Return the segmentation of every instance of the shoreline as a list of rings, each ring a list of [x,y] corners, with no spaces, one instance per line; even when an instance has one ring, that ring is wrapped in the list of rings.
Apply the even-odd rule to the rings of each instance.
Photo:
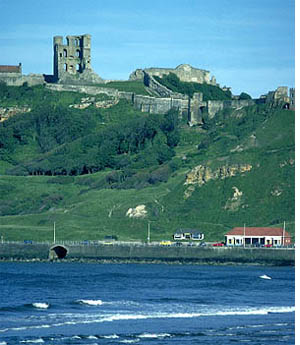
[[[288,266],[295,267],[295,263],[283,263],[279,264],[267,262],[250,262],[228,261],[223,261],[223,262],[215,260],[206,261],[192,260],[182,260],[178,259],[176,260],[154,259],[88,259],[84,258],[70,259],[45,259],[35,258],[29,259],[19,258],[13,257],[15,258],[0,258],[0,263],[40,263],[63,264],[71,264],[75,263],[84,264],[114,265],[129,265],[133,264],[142,265],[177,265],[218,266],[255,266],[259,267],[263,266],[272,267],[284,267]]]
[[[257,248],[214,247],[207,247],[203,248],[197,247],[163,247],[159,246],[155,247],[121,246],[107,246],[103,245],[93,246],[82,245],[46,244],[2,243],[0,246],[0,262],[68,262],[97,263],[102,264],[109,263],[140,264],[166,264],[221,265],[257,265],[280,266],[295,266],[295,249]]]

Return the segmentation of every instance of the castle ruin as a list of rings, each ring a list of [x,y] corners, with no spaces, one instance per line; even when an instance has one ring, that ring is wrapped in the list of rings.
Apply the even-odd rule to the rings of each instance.
[[[145,73],[153,77],[154,76],[162,77],[171,73],[175,74],[181,81],[188,82],[206,83],[207,84],[216,85],[216,80],[214,76],[210,77],[210,72],[206,70],[195,68],[187,64],[182,64],[174,68],[147,68],[143,70],[142,69],[138,69],[131,73],[129,80],[143,80]]]
[[[138,69],[131,73],[129,80],[138,80],[143,82],[149,95],[138,95],[132,92],[125,92],[103,86],[106,82],[91,69],[91,34],[65,36],[53,36],[53,75],[31,74],[23,76],[21,63],[17,66],[0,65],[0,81],[12,86],[20,86],[26,83],[30,86],[43,84],[51,90],[81,92],[92,95],[103,93],[118,99],[122,98],[126,99],[137,109],[143,112],[156,113],[165,113],[172,108],[178,109],[180,115],[186,117],[189,125],[197,125],[203,123],[203,115],[206,114],[209,118],[213,118],[217,112],[225,108],[239,109],[246,106],[259,103],[268,103],[277,104],[283,102],[285,108],[295,109],[295,90],[291,89],[289,98],[287,87],[281,87],[255,100],[243,100],[234,95],[231,100],[221,101],[210,100],[203,101],[203,93],[195,93],[192,98],[180,93],[173,92],[158,81],[155,77],[162,77],[173,72],[181,81],[188,82],[205,83],[219,87],[214,76],[210,77],[210,72],[206,70],[195,68],[187,64],[182,64],[174,68],[152,68]],[[13,110],[5,109],[1,117],[6,119]],[[222,90],[228,90],[224,86]]]
[[[54,57],[53,68],[54,82],[75,84],[103,82],[103,79],[98,76],[91,68],[91,35],[85,34],[86,35],[72,36],[66,36],[66,43],[62,36],[55,36],[53,40]]]

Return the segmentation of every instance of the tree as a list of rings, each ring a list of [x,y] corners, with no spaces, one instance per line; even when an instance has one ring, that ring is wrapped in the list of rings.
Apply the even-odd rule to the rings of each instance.
[[[242,92],[239,96],[239,100],[247,100],[252,99],[250,95],[244,92]]]

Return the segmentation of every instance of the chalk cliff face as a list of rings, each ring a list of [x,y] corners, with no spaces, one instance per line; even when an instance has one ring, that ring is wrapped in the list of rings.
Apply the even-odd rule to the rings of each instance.
[[[143,218],[147,215],[146,206],[144,205],[139,205],[134,208],[129,208],[126,214],[129,218]]]
[[[249,171],[252,169],[252,165],[248,164],[239,164],[235,165],[227,166],[229,165],[222,166],[213,171],[210,167],[202,165],[197,166],[188,173],[186,177],[185,185],[195,185],[202,186],[210,180],[223,179],[230,177],[235,176],[240,173],[244,173]]]
[[[252,169],[252,165],[248,164],[236,164],[231,166],[227,165],[221,166],[213,171],[209,166],[199,165],[195,167],[189,172],[187,173],[186,180],[184,184],[188,186],[184,193],[183,198],[188,199],[192,195],[198,185],[200,187],[202,186],[211,180],[223,179],[231,177],[248,172]],[[225,208],[233,211],[237,210],[241,204],[241,200],[243,193],[239,191],[237,187],[234,187],[234,193],[232,198],[226,204]]]

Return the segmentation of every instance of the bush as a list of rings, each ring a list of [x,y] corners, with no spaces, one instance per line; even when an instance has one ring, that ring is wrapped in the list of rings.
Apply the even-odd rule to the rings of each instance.
[[[250,95],[244,92],[242,92],[239,97],[240,100],[247,100],[252,99]]]
[[[53,177],[53,178],[48,180],[47,183],[61,184],[63,185],[70,184],[74,183],[75,179],[73,176],[68,176],[58,175],[60,176]]]

